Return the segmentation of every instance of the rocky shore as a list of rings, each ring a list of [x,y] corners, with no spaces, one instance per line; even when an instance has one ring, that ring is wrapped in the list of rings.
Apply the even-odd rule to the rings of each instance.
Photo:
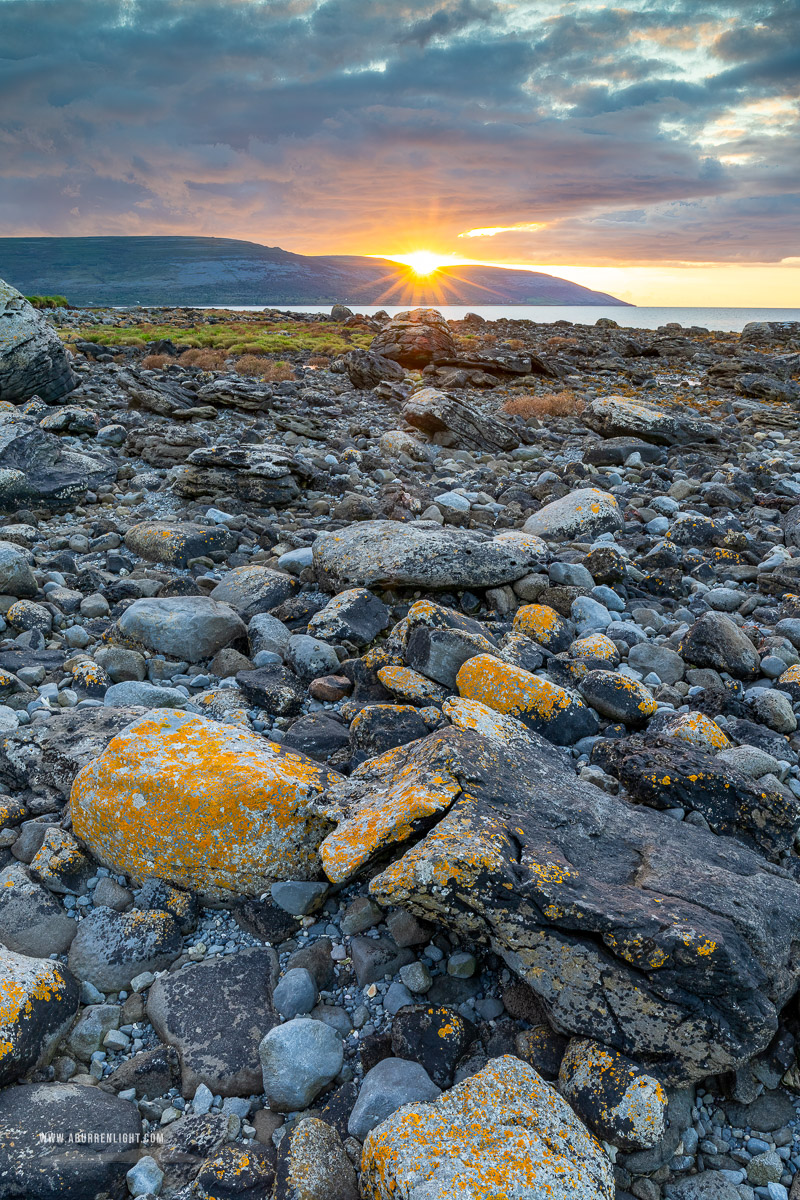
[[[800,772],[800,324],[752,324],[740,335],[694,328],[626,329],[614,322],[446,321],[433,309],[365,319],[345,309],[291,320],[335,323],[346,352],[281,351],[284,379],[218,355],[212,368],[181,352],[180,332],[239,320],[244,344],[258,316],[176,310],[39,314],[0,282],[0,1199],[165,1197],[169,1200],[628,1200],[799,1200]],[[176,331],[140,348],[124,334],[153,325]]]

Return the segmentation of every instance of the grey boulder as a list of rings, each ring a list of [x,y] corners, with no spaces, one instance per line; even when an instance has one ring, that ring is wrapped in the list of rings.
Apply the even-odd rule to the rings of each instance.
[[[610,494],[595,488],[581,488],[545,505],[525,522],[523,531],[548,541],[591,541],[601,534],[618,531],[623,528],[624,521],[616,499]]]
[[[128,988],[132,979],[144,972],[165,970],[180,955],[182,944],[179,926],[173,917],[166,912],[137,910],[124,913],[99,905],[79,923],[78,931],[71,945],[68,962],[71,970],[80,981],[87,981],[103,992],[109,993]]]
[[[313,565],[319,582],[328,590],[337,592],[350,587],[431,587],[486,588],[514,581],[528,574],[545,548],[535,539],[518,534],[491,536],[475,531],[442,526],[430,521],[407,523],[378,520],[359,522],[336,531],[320,534],[313,544]]]
[[[307,1108],[317,1095],[334,1080],[341,1070],[343,1062],[343,1045],[341,1036],[335,1029],[320,1021],[308,1018],[298,1017],[272,1029],[262,1040],[259,1049],[263,1075],[263,1085],[269,1108],[278,1112],[289,1112]]]
[[[358,1098],[348,1121],[348,1134],[363,1142],[369,1132],[403,1105],[417,1101],[433,1101],[441,1094],[441,1090],[431,1079],[424,1067],[419,1063],[399,1058],[385,1058],[365,1074]]]
[[[246,626],[231,607],[204,596],[181,596],[160,598],[145,598],[134,601],[122,614],[117,624],[120,635],[149,649],[180,660],[195,662],[210,658],[218,651],[246,634]]]
[[[74,389],[78,381],[71,367],[69,356],[51,324],[14,288],[0,278],[0,400],[20,404],[36,394],[47,403],[55,402]]]

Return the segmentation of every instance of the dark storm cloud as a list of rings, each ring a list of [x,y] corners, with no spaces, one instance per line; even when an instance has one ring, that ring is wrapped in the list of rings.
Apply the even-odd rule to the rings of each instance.
[[[0,233],[190,232],[244,237],[312,252],[402,250],[424,240],[477,257],[612,262],[622,258],[770,261],[798,254],[796,164],[800,147],[796,104],[800,15],[794,2],[626,0],[577,6],[556,0],[156,0],[0,0]],[[544,235],[523,231],[457,241],[467,229],[546,224]]]

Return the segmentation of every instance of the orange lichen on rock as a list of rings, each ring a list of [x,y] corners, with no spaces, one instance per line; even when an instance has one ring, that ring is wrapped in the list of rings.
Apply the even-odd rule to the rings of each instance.
[[[427,1200],[446,1200],[456,1194],[478,1200],[534,1196],[549,1200],[611,1200],[614,1194],[612,1166],[604,1151],[553,1088],[542,1080],[532,1067],[511,1055],[492,1060],[484,1069],[430,1103],[412,1103],[400,1109],[367,1135],[362,1156],[362,1196],[367,1200],[408,1200],[424,1194]]]
[[[533,603],[521,606],[514,615],[513,625],[514,631],[524,634],[547,649],[562,650],[571,641],[574,628],[571,623],[552,608],[546,605]]]
[[[420,823],[448,809],[461,789],[458,780],[447,769],[446,764],[437,764],[428,769],[423,757],[409,753],[406,746],[394,748],[368,762],[354,772],[350,779],[331,789],[328,798],[331,806],[323,811],[332,817],[342,815],[338,827],[321,842],[320,854],[325,873],[332,882],[341,882],[351,877],[378,850],[408,840]]]
[[[0,1086],[4,1086],[19,1077],[39,1062],[45,1061],[70,1023],[78,1007],[78,989],[76,981],[60,963],[15,953],[0,944]]]
[[[318,871],[317,849],[330,826],[314,809],[314,800],[340,776],[304,755],[288,751],[247,731],[176,710],[155,710],[134,722],[110,742],[104,753],[84,767],[72,785],[71,806],[74,833],[104,865],[138,879],[154,876],[214,898],[259,894],[275,879],[313,878]]]
[[[469,659],[459,670],[456,681],[459,693],[462,697],[479,701],[498,712],[519,718],[523,723],[559,743],[577,741],[580,737],[596,732],[596,718],[579,697],[554,683],[489,655],[483,654]]]
[[[714,721],[700,712],[694,711],[682,715],[672,723],[667,731],[668,735],[686,743],[702,749],[713,750],[720,750],[729,746],[730,742],[725,734]]]

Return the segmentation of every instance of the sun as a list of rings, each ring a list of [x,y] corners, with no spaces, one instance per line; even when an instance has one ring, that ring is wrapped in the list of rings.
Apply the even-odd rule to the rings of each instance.
[[[403,257],[403,260],[412,270],[416,275],[425,276],[431,274],[444,264],[443,260],[432,252],[424,250],[420,250]]]

